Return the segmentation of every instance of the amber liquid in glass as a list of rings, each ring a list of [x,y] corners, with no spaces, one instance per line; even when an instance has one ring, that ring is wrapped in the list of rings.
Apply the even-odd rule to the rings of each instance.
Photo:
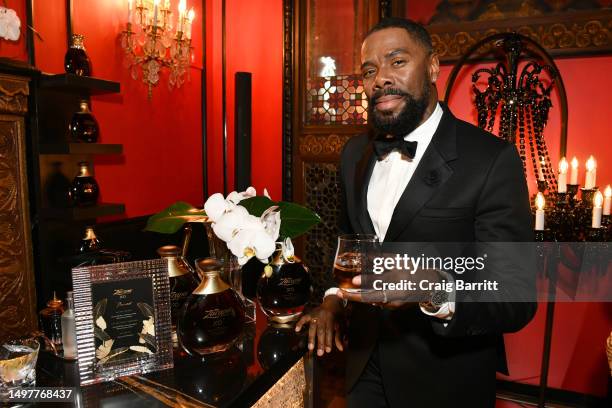
[[[339,288],[350,290],[356,290],[360,288],[352,284],[352,279],[356,276],[360,274],[362,270],[361,265],[361,256],[357,253],[348,252],[340,254],[336,257],[334,265],[334,276]]]

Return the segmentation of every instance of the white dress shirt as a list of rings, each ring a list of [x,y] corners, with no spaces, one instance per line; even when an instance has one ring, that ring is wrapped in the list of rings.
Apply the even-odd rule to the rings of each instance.
[[[369,182],[367,193],[367,208],[376,233],[380,241],[384,241],[395,208],[400,198],[407,186],[427,148],[430,143],[443,115],[443,110],[438,102],[433,112],[425,121],[403,139],[407,141],[414,141],[418,143],[414,158],[410,159],[404,156],[399,151],[392,151],[383,159],[376,162]],[[453,301],[445,303],[436,313],[429,312],[422,308],[423,313],[442,319],[451,319],[455,306]],[[326,296],[337,292],[337,288],[331,288],[325,294]],[[451,275],[444,277],[452,279]],[[451,301],[454,296],[452,292]]]

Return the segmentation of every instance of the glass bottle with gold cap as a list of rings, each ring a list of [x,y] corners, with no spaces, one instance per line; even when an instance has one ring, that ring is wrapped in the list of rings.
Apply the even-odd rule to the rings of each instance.
[[[92,206],[97,203],[99,195],[99,187],[97,182],[93,176],[91,175],[88,162],[83,161],[78,163],[79,167],[79,174],[74,179],[71,188],[70,193],[73,204],[77,206]]]
[[[98,141],[99,133],[99,126],[95,117],[89,108],[89,104],[87,100],[80,100],[80,110],[73,114],[69,127],[70,138],[74,141],[88,143],[95,143]]]
[[[240,334],[244,325],[245,315],[244,306],[238,294],[227,284],[221,278],[222,263],[213,257],[196,260],[196,266],[203,279],[200,284],[187,299],[182,309],[178,321],[177,330],[180,346],[191,355],[203,355],[227,350],[233,344]]]
[[[299,318],[311,294],[311,281],[308,269],[293,252],[293,245],[289,239],[285,242],[276,242],[276,249],[271,258],[271,262],[265,266],[264,271],[257,285],[257,298],[263,311],[269,319],[276,322],[285,323]]]
[[[58,345],[62,344],[62,340],[61,317],[64,311],[63,301],[57,297],[55,292],[53,292],[53,298],[47,302],[46,307],[39,312],[40,326],[45,335],[53,344]]]
[[[160,257],[167,261],[170,286],[171,300],[171,314],[172,334],[173,342],[177,344],[176,329],[178,315],[183,305],[188,297],[198,287],[198,281],[192,268],[182,255],[179,247],[173,245],[161,246],[157,251]]]
[[[66,53],[64,63],[66,72],[82,76],[91,76],[91,67],[90,60],[85,50],[84,43],[84,36],[79,34],[73,34],[72,37],[70,46]]]

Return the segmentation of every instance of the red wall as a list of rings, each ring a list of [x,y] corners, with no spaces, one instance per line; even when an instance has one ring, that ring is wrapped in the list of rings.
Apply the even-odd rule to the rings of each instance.
[[[0,57],[9,58],[22,61],[27,61],[26,40],[25,42],[26,25],[25,2],[22,0],[6,0],[6,6],[9,8],[15,10],[21,21],[21,33],[19,39],[16,41],[11,41],[0,39]],[[0,3],[0,5],[5,6],[4,3]]]
[[[147,100],[147,90],[142,82],[133,80],[124,65],[123,51],[119,44],[119,33],[124,29],[127,16],[127,2],[120,0],[109,1],[81,0],[74,3],[74,32],[85,35],[85,47],[91,60],[94,76],[121,82],[121,93],[116,95],[96,96],[92,98],[92,110],[101,126],[100,143],[123,143],[125,153],[121,156],[96,157],[94,161],[96,177],[101,187],[101,201],[126,203],[126,217],[155,213],[174,201],[183,200],[199,205],[203,204],[201,142],[201,104],[200,83],[202,52],[202,10],[200,2],[188,2],[189,6],[194,6],[196,13],[193,30],[194,58],[190,72],[191,80],[178,90],[168,91],[166,73],[154,91],[152,100]],[[36,67],[47,73],[63,73],[63,60],[66,49],[65,0],[46,0],[34,2],[34,27],[40,34],[43,40],[35,39]],[[0,50],[3,56],[21,56],[25,61],[25,45],[10,48],[3,39]],[[16,5],[25,26],[25,2],[13,0],[8,6]]]
[[[283,37],[282,0],[255,0],[246,2],[239,0],[226,0],[226,75],[228,155],[228,191],[233,190],[234,176],[233,172],[234,164],[234,76],[236,72],[252,72],[252,184],[259,191],[267,188],[273,199],[280,199],[282,194],[282,85]],[[209,14],[207,36],[208,58],[207,70],[208,105],[207,110],[209,194],[223,191],[223,166],[222,162],[223,148],[222,94],[221,11],[221,0],[206,0]]]
[[[607,392],[608,372],[605,350],[605,341],[612,328],[612,307],[606,303],[561,304],[556,305],[549,383],[551,387],[604,396]],[[597,178],[599,187],[612,183],[612,149],[607,141],[609,129],[608,121],[610,96],[606,91],[612,84],[612,80],[607,74],[612,68],[612,57],[601,57],[561,59],[555,60],[564,82],[568,103],[568,132],[567,155],[570,159],[575,154],[580,162],[579,183],[584,184],[584,167],[586,159],[592,154],[598,161]],[[506,336],[511,376],[508,378],[532,384],[538,384],[542,351],[546,304],[540,304],[536,317],[522,332]],[[471,77],[465,74],[473,72],[474,67],[468,67],[461,72],[454,86],[449,105],[457,117],[476,124],[476,113],[472,102]],[[559,159],[560,115],[558,94],[554,93],[550,118],[544,134],[555,169]],[[444,97],[447,79],[453,66],[443,66],[438,84],[440,98]],[[530,191],[536,191],[535,179],[529,179]],[[597,82],[586,78],[599,78]]]
[[[104,200],[126,202],[129,216],[151,213],[178,199],[198,204],[202,202],[200,116],[201,6],[196,6],[197,15],[194,29],[195,55],[191,81],[179,90],[167,91],[165,77],[155,90],[152,102],[147,100],[145,87],[138,81],[132,80],[123,65],[122,52],[116,41],[125,18],[124,1],[81,0],[75,3],[75,31],[84,34],[95,75],[122,82],[122,90],[119,96],[94,97],[93,110],[102,126],[102,142],[123,143],[125,152],[121,159],[102,158],[96,159],[96,174],[101,186]],[[276,200],[281,197],[282,117],[282,0],[227,0],[227,132],[230,143],[228,158],[230,172],[229,190],[233,183],[233,78],[236,71],[253,72],[253,185],[260,189],[267,187]],[[604,343],[612,325],[612,311],[609,304],[557,304],[550,378],[550,386],[605,396],[608,377]],[[607,142],[610,97],[612,57],[557,59],[566,87],[569,103],[568,155],[577,155],[581,162],[580,180],[583,180],[584,160],[592,153],[598,160],[599,186],[612,182],[612,150]],[[221,0],[206,0],[206,45],[208,178],[209,194],[223,190],[221,90]],[[64,0],[37,1],[34,15],[36,28],[45,40],[36,42],[36,58],[39,69],[50,72],[61,72],[65,43]],[[537,384],[543,339],[544,305],[540,305],[536,318],[521,333],[506,336],[512,378]],[[462,81],[451,99],[451,108],[459,117],[475,122],[467,82]],[[546,134],[553,160],[557,161],[558,110],[553,108]],[[24,41],[14,44],[0,40],[0,55],[26,60]],[[25,24],[23,0],[9,0],[9,6],[17,9]],[[443,90],[450,67],[443,67],[439,87]]]

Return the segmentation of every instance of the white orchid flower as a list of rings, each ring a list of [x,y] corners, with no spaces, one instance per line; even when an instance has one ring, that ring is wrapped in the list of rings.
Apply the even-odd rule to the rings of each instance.
[[[295,254],[294,247],[292,243],[291,238],[287,237],[284,241],[282,246],[283,256],[288,262],[294,262],[294,258]]]
[[[235,205],[239,204],[242,200],[256,196],[256,190],[254,187],[250,186],[243,192],[239,192],[233,191],[227,196],[226,200]]]
[[[225,199],[221,193],[215,193],[208,198],[204,205],[204,209],[208,217],[212,222],[216,222],[227,212],[232,210],[235,206],[230,203]]]
[[[244,207],[240,206],[236,206],[234,209],[222,215],[217,221],[213,223],[212,227],[215,234],[218,238],[226,242],[232,240],[236,233],[246,225],[252,224],[252,221],[248,218],[252,217]]]
[[[271,206],[263,213],[261,217],[261,221],[264,225],[266,231],[275,242],[278,239],[280,230],[281,220],[280,211],[277,211],[279,206]]]
[[[242,267],[251,257],[256,256],[261,262],[267,262],[268,258],[272,255],[275,249],[275,240],[266,231],[263,224],[260,223],[260,228],[256,229],[245,229],[239,230],[232,240],[228,243],[228,247],[233,254],[238,258],[238,262]]]
[[[15,11],[15,10],[6,8],[4,7],[0,7],[0,37],[1,37],[7,40],[16,41],[20,38],[20,31],[21,23],[19,18]]]

